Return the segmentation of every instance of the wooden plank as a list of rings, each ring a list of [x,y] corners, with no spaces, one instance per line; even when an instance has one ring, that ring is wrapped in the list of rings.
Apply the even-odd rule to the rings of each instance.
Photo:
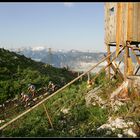
[[[117,51],[116,55],[117,55],[119,48],[118,49],[119,43],[119,30],[120,26],[119,26],[120,12],[120,3],[117,4],[117,8],[116,19],[117,19],[116,26],[116,53]]]
[[[127,44],[124,51],[124,79],[127,80],[127,76],[128,68],[128,61],[129,49]]]
[[[123,10],[124,8],[123,13],[123,45],[126,45],[127,35],[127,18],[128,8],[127,4],[129,3],[124,3],[123,6]]]
[[[139,66],[134,73],[134,75],[136,75],[140,68],[140,66]]]
[[[113,63],[112,61],[112,68],[114,69],[114,72],[119,74],[121,80],[124,80],[124,77],[122,72],[120,71],[119,66],[120,65],[116,66],[118,65],[115,66],[115,62]],[[120,62],[121,64],[121,61]],[[114,67],[115,68],[113,68],[113,67]]]
[[[110,53],[110,47],[111,46],[107,45],[107,55],[110,55],[111,51]],[[108,68],[108,77],[110,80],[110,65]],[[107,60],[109,61],[107,61],[109,65],[110,63],[110,58],[111,60],[110,56]]]
[[[108,43],[108,30],[109,32],[108,25],[108,19],[109,21],[108,16],[108,11],[107,13],[108,9],[108,3],[105,3],[105,8],[104,6],[105,10],[105,42]]]
[[[118,51],[119,51],[120,48],[119,47],[122,44],[122,38],[123,38],[123,18],[122,15],[123,15],[123,11],[125,10],[123,9],[123,3],[122,2],[120,3],[120,18],[118,22],[120,22],[120,25],[119,26],[120,26],[120,28],[119,31],[120,33],[119,33],[119,45],[117,46],[118,47]],[[118,53],[118,52],[117,53]]]
[[[138,7],[137,12],[138,18],[137,23],[138,21],[137,25],[138,23],[137,29],[138,33],[137,31],[138,41],[139,43],[140,39],[140,2],[137,2]]]
[[[133,3],[131,2],[128,3],[128,8],[127,21],[127,41],[132,41],[132,19],[133,17],[132,16],[134,8],[133,7]]]
[[[116,42],[116,23],[115,25],[116,21],[116,7],[117,3],[112,3],[114,2],[110,3],[106,3],[105,6],[105,41],[108,45],[110,42]],[[111,12],[114,14],[111,14],[110,8],[111,10],[114,6],[114,12]]]
[[[115,3],[114,6],[115,11],[114,16],[115,16],[114,21],[114,38],[113,42],[116,42],[116,26],[117,18],[116,20],[117,10],[117,3]]]
[[[107,22],[108,28],[108,42],[112,41],[111,40],[111,26],[110,28],[111,20],[112,19],[110,13],[111,4],[109,2],[107,13],[108,11],[108,16],[107,14],[108,18],[108,24]]]
[[[117,13],[116,17],[117,19],[116,26],[116,55],[118,55],[120,43],[121,43],[121,39],[122,25],[122,3],[118,3],[117,6],[117,12],[116,15]]]
[[[107,6],[106,13],[108,9],[114,6],[115,11],[114,16],[110,16],[108,12],[106,16],[106,38],[108,37],[109,42],[119,42],[113,37],[117,38],[117,33],[120,29],[120,39],[117,40],[121,41],[117,44],[123,43],[121,44],[124,44],[126,40],[133,41],[140,41],[140,3],[128,2],[130,3],[112,3],[107,5],[108,7]],[[120,11],[117,10],[120,9]],[[118,48],[117,48],[118,50],[120,49]],[[113,26],[116,25],[115,27]],[[118,25],[117,23],[118,21]]]
[[[122,2],[121,11],[121,22],[120,20],[121,24],[120,22],[121,26],[120,37],[120,44],[123,44],[124,40],[124,20],[126,20],[122,17],[124,17],[124,13],[125,9],[124,8],[124,4]]]
[[[130,2],[129,4],[128,2],[128,7],[127,22],[127,41],[131,41],[129,42],[133,41],[133,37],[132,39],[133,35],[133,29],[132,31],[133,27],[133,20],[134,22],[133,17],[134,19],[133,14],[134,10],[134,6],[132,2]],[[128,46],[131,46],[129,45],[130,44],[126,45],[125,54],[125,77],[126,79],[127,75],[131,75],[133,73],[130,71],[133,71],[133,67],[131,62],[131,58],[129,56],[129,50]]]
[[[115,33],[116,27],[115,23],[116,15],[116,9],[115,5],[117,4],[113,3],[112,2],[112,6],[109,8],[114,8],[114,11],[112,15],[111,16],[111,21],[110,25],[111,29],[110,28],[111,32],[111,38],[110,42],[114,42],[116,39],[116,31]]]
[[[132,27],[133,32],[132,36],[132,40],[135,41],[139,40],[138,39],[138,12],[137,14],[138,8],[138,4],[137,3],[133,3],[133,11],[132,15],[133,13]]]
[[[134,9],[132,1],[131,3],[127,3],[127,9],[128,7],[127,12],[127,17],[126,15],[127,18],[127,22],[126,20],[127,23],[127,27],[126,25],[127,29],[127,40],[125,41],[132,41],[132,17],[133,11]],[[126,46],[124,54],[124,77],[126,81],[127,77],[128,71],[129,70],[131,69],[131,65],[128,65],[129,53],[129,47],[128,49],[129,44],[126,44]]]
[[[128,70],[127,75],[129,75],[129,76],[133,75],[133,65],[131,57],[128,57]]]
[[[116,68],[114,64],[112,62],[111,65],[110,65],[112,69],[115,73],[117,72],[120,79],[123,80],[124,80],[123,75],[119,69],[120,68]]]
[[[110,42],[110,12],[109,14],[110,3],[108,3],[108,7],[107,12],[108,20],[107,24],[108,28],[108,42]]]
[[[43,106],[45,111],[50,124],[53,130],[53,125],[50,117],[47,110],[46,106],[45,106],[43,102]]]

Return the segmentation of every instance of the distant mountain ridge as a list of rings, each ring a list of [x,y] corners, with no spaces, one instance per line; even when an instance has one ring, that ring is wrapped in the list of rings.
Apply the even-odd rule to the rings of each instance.
[[[50,55],[48,48],[43,47],[41,46],[37,46],[39,47],[31,48],[21,48],[20,51],[16,50],[14,51],[21,54],[23,54],[27,57],[33,59],[33,60],[42,62],[47,64],[51,64],[52,66],[60,68],[67,67],[73,71],[85,71],[92,66],[97,63],[103,58],[106,53],[107,56],[107,52],[97,52],[87,51],[73,50],[75,49],[69,50],[60,50],[62,49],[57,50],[53,50]],[[106,61],[99,66],[97,68],[94,72],[96,72],[102,67],[106,65]],[[134,65],[136,64],[136,60],[134,55],[131,52],[132,59],[134,63]],[[121,59],[123,56],[122,52],[117,59],[117,61],[121,60]],[[121,69],[123,69],[123,63],[121,63]]]
[[[80,67],[80,63],[83,62],[92,62],[96,63],[97,62],[102,58],[104,57],[105,52],[86,52],[75,50],[63,51],[65,50],[52,51],[51,54],[49,52],[47,48],[40,48],[42,47],[35,49],[30,48],[22,49],[21,48],[20,52],[17,50],[14,51],[21,54],[23,54],[27,57],[37,61],[44,62],[44,63],[53,65],[55,67],[65,67],[67,66],[71,68],[72,69],[76,67]]]

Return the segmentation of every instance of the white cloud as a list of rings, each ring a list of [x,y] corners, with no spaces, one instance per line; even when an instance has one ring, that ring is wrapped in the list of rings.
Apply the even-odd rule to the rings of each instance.
[[[74,5],[74,3],[70,2],[64,2],[64,6],[69,7],[73,7]]]

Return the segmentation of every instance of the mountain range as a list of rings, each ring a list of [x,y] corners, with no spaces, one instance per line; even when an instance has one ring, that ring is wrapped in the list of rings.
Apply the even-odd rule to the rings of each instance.
[[[86,67],[85,64],[87,64],[91,65],[98,62],[98,61],[104,57],[105,52],[85,52],[77,50],[68,50],[70,51],[61,50],[49,51],[48,48],[39,47],[37,48],[25,48],[18,50],[20,49],[17,49],[13,50],[17,53],[24,55],[29,58],[33,59],[33,60],[42,62],[47,64],[51,64],[52,66],[60,68],[64,67],[68,67],[72,70],[79,69],[83,69],[81,68]]]

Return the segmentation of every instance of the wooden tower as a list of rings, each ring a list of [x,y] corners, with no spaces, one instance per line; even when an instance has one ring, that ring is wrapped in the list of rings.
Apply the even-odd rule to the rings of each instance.
[[[110,3],[105,3],[105,42],[107,49],[107,53],[110,54],[111,52],[111,47],[115,47],[116,51],[116,55],[118,55],[119,50],[123,47],[124,47],[123,54],[124,69],[123,76],[124,80],[128,78],[126,77],[129,76],[137,75],[138,72],[140,68],[140,50],[139,46],[140,42],[140,2],[127,2],[129,3],[123,2],[116,3],[112,2]],[[137,63],[134,64],[132,58],[133,57],[129,54],[133,54],[135,57]],[[110,77],[110,68],[112,67],[109,67],[108,69],[109,79]],[[111,58],[108,58],[108,63],[110,63]]]

